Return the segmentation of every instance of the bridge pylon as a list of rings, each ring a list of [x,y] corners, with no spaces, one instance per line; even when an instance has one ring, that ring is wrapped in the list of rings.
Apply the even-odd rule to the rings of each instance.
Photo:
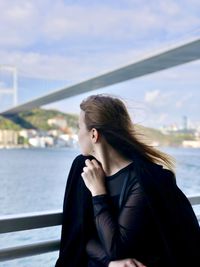
[[[2,94],[6,95],[11,94],[13,97],[13,106],[17,106],[18,102],[18,76],[17,69],[15,66],[1,65],[0,66],[0,95]],[[11,74],[12,76],[11,81],[11,86],[6,86],[6,82],[5,76],[3,81],[3,73]]]

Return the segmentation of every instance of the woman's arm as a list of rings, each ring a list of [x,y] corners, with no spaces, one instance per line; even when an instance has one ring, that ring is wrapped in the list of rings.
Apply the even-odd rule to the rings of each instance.
[[[144,230],[147,226],[149,219],[149,212],[147,202],[144,194],[138,182],[135,180],[130,191],[126,202],[122,208],[118,218],[117,219],[112,216],[111,206],[110,201],[110,197],[106,194],[104,194],[92,197],[94,212],[95,221],[96,227],[101,243],[110,259],[115,260],[129,257],[129,253],[131,247],[131,251],[137,251],[137,249],[143,234],[144,234]]]
[[[89,257],[96,261],[104,265],[102,266],[115,267],[147,267],[135,259],[127,258],[127,259],[112,261],[110,261],[103,248],[99,241],[94,239],[90,239],[88,243],[87,242],[86,250]]]
[[[86,250],[88,255],[90,259],[91,259],[102,264],[104,266],[108,266],[110,262],[110,260],[108,256],[106,254],[104,249],[98,239],[91,238],[87,243],[86,248]]]

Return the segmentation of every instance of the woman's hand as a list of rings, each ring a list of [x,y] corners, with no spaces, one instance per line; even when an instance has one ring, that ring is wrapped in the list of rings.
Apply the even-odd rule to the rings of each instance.
[[[119,260],[115,261],[111,261],[108,266],[109,267],[147,267],[140,262],[135,259],[131,259],[129,258],[127,259]]]
[[[82,177],[86,186],[90,191],[93,197],[94,196],[104,194],[106,194],[105,179],[105,174],[101,165],[94,159],[90,160],[88,159],[85,161],[86,167],[83,168],[83,172],[81,174]]]

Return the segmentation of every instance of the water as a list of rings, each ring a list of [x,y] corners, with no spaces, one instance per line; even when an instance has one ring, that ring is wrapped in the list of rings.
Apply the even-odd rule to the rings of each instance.
[[[0,214],[3,215],[54,210],[61,210],[65,187],[68,174],[73,158],[81,152],[77,149],[63,148],[50,148],[48,149],[20,149],[0,150]],[[163,150],[176,158],[177,164],[176,176],[178,185],[186,195],[200,194],[200,150],[196,149],[170,148],[164,148]],[[0,235],[0,248],[11,246],[22,245],[34,242],[51,239],[56,239],[60,238],[60,234],[61,226],[56,227],[46,228]],[[54,252],[26,258],[0,263],[0,267],[53,267],[58,256],[58,252]],[[195,207],[195,212],[200,213],[199,207]]]
[[[0,150],[0,214],[3,215],[54,210],[61,210],[66,182],[69,170],[73,159],[79,152],[78,150],[62,148],[58,149],[54,148],[55,149],[20,149]],[[60,238],[60,234],[61,226],[39,229],[38,229],[0,235],[0,248],[12,246],[28,244],[29,243],[52,239],[56,239]],[[0,263],[0,267],[49,267],[53,266],[58,256],[58,252],[54,252],[26,258]]]

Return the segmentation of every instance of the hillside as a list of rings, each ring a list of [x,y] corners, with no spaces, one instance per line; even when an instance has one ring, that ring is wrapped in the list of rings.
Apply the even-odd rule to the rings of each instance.
[[[11,129],[16,130],[24,128],[29,129],[37,129],[44,130],[46,131],[55,128],[47,124],[48,119],[50,119],[56,117],[61,117],[66,119],[68,126],[68,127],[77,128],[77,125],[78,115],[72,114],[68,114],[55,110],[47,110],[39,108],[30,111],[22,112],[17,115],[14,116],[9,118],[5,118],[1,116],[0,117],[0,129]]]
[[[0,116],[0,129],[5,129],[16,130],[20,130],[22,127],[17,124],[9,119],[5,118],[2,116]]]
[[[169,136],[164,135],[161,131],[156,129],[145,127],[141,125],[135,125],[135,130],[136,134],[139,139],[144,141],[148,143],[154,142],[158,142],[163,145],[168,145]]]
[[[138,133],[138,137],[147,142],[148,143],[153,141],[154,142],[158,142],[160,145],[165,146],[178,146],[182,145],[182,141],[185,140],[193,140],[195,139],[193,135],[192,134],[182,133],[182,134],[174,132],[173,134],[163,134],[160,130],[146,127],[140,125],[136,125],[135,128],[136,129],[136,133]]]
[[[47,123],[48,119],[56,117],[60,117],[64,118],[67,122],[67,127],[75,130],[76,133],[77,129],[78,115],[74,114],[68,114],[55,110],[51,110],[53,109],[47,110],[39,108],[30,111],[22,112],[17,115],[13,116],[14,117],[7,118],[0,116],[0,129],[4,129],[19,130],[23,128],[28,129],[37,129],[47,131],[56,128],[51,126]],[[158,142],[160,145],[167,146],[171,145],[176,146],[181,144],[183,140],[187,139],[192,140],[194,137],[184,134],[179,135],[175,134],[165,135],[160,131],[156,129],[149,128],[139,125],[135,125],[135,131],[137,135],[140,139],[149,143],[154,142]]]

